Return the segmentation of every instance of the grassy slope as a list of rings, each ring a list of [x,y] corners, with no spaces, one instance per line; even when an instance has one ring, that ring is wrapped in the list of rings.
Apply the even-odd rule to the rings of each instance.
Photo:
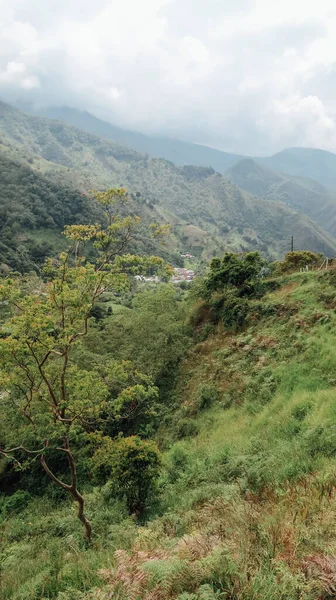
[[[329,557],[336,553],[335,515],[336,511],[335,484],[336,431],[335,427],[336,355],[334,340],[336,297],[334,272],[298,274],[281,279],[282,287],[260,301],[253,301],[250,323],[243,332],[234,335],[218,327],[207,340],[195,345],[181,369],[179,394],[183,406],[171,430],[164,429],[158,434],[165,447],[165,469],[161,482],[162,496],[158,514],[145,527],[137,528],[132,520],[125,517],[123,509],[97,490],[88,495],[88,510],[96,532],[94,547],[85,552],[79,526],[73,523],[71,506],[59,507],[50,500],[33,501],[25,512],[2,523],[2,599],[54,598],[76,600],[83,597],[71,590],[82,590],[86,599],[90,586],[101,588],[92,597],[101,599],[192,600],[216,599],[237,600],[321,600],[334,597],[331,587],[336,580],[335,563]],[[192,420],[199,433],[196,437],[173,441],[181,420]],[[197,410],[205,381],[212,407],[201,411]],[[113,584],[112,566],[118,564],[119,591],[111,595]],[[130,558],[121,553],[114,557],[116,548],[132,548]],[[96,574],[99,567],[105,569],[104,576]]]
[[[52,174],[56,163],[56,177],[61,177],[74,178],[75,185],[92,186],[126,185],[130,191],[140,191],[145,197],[158,203],[176,215],[185,224],[190,223],[210,234],[210,242],[201,241],[200,251],[208,257],[221,245],[226,249],[244,250],[259,249],[273,257],[284,254],[288,248],[291,234],[296,234],[297,248],[323,252],[329,255],[336,255],[336,243],[334,239],[306,217],[282,205],[258,199],[242,191],[219,175],[202,168],[179,168],[164,159],[153,159],[105,139],[96,137],[60,122],[31,116],[0,103],[0,131],[14,147],[10,151],[24,153],[31,159],[33,168],[45,169],[47,160],[50,166],[48,176]],[[196,239],[195,246],[200,244]]]

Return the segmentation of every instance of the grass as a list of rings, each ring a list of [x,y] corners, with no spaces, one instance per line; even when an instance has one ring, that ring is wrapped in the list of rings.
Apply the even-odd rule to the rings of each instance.
[[[1,526],[1,599],[12,600],[55,598],[62,600],[97,599],[174,600],[324,600],[335,597],[336,575],[335,489],[336,483],[336,352],[334,340],[336,291],[330,273],[309,273],[283,277],[281,288],[261,300],[251,302],[251,319],[244,330],[237,333],[226,331],[220,326],[204,341],[195,344],[181,368],[178,390],[181,406],[170,426],[163,425],[157,435],[164,448],[164,468],[160,482],[160,498],[148,515],[148,521],[140,527],[126,513],[123,504],[106,498],[104,489],[87,491],[89,513],[96,536],[92,548],[85,548],[79,527],[73,520],[73,506],[66,504],[57,506],[48,498],[33,499],[23,513],[9,515]],[[199,435],[177,439],[176,429],[183,420],[193,423]],[[207,406],[202,408],[200,398],[205,398],[204,385],[207,391]]]

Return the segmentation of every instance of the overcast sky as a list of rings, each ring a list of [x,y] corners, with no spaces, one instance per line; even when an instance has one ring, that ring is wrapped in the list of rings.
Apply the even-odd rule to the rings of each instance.
[[[336,151],[336,0],[0,0],[0,95],[3,99],[38,102],[42,105],[67,105],[86,109],[119,125],[146,132],[163,133],[245,154],[266,154],[294,145],[318,147]]]

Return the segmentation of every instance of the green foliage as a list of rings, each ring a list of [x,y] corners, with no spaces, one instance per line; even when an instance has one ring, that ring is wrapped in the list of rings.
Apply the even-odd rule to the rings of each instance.
[[[259,252],[252,252],[241,256],[233,253],[226,253],[222,259],[213,259],[210,265],[210,271],[204,282],[206,293],[212,293],[230,287],[238,288],[241,295],[252,295],[256,284],[261,279],[261,270],[265,263]]]
[[[212,385],[205,384],[200,387],[199,393],[198,404],[198,409],[202,411],[202,410],[210,408],[214,403],[218,402],[219,398],[219,393],[217,389]]]
[[[97,210],[93,203],[89,203],[87,197],[67,186],[54,184],[22,164],[9,159],[0,153],[1,182],[0,187],[0,264],[21,272],[26,272],[30,270],[38,270],[44,262],[45,258],[56,253],[55,242],[55,234],[44,240],[40,230],[61,232],[65,225],[77,222],[86,222],[90,219],[97,218]],[[58,247],[63,243],[59,235]],[[35,239],[34,235],[40,235],[42,239]]]
[[[174,237],[175,250],[190,250],[206,258],[219,253],[224,243],[238,252],[256,249],[274,258],[283,254],[288,248],[288,232],[293,231],[300,242],[300,247],[335,255],[336,245],[333,237],[320,229],[304,215],[295,212],[284,205],[254,197],[238,188],[227,179],[207,168],[197,167],[181,168],[161,158],[151,158],[114,142],[106,139],[106,126],[100,132],[101,138],[59,122],[51,121],[25,114],[1,103],[0,108],[0,127],[6,152],[12,156],[32,159],[31,168],[43,170],[56,183],[64,181],[75,182],[79,188],[119,186],[121,181],[134,195],[133,211],[141,207],[149,222],[156,221],[162,224],[171,223]],[[143,241],[138,251],[143,252]],[[192,148],[193,155],[197,146]]]
[[[51,480],[69,493],[78,504],[78,516],[85,526],[87,538],[91,538],[91,527],[83,512],[84,500],[79,492],[76,468],[77,441],[102,421],[109,429],[112,420],[115,435],[121,430],[117,423],[123,420],[134,420],[141,412],[144,404],[156,399],[157,393],[148,378],[135,375],[135,381],[130,382],[130,368],[122,366],[118,369],[114,362],[104,364],[104,368],[81,368],[74,360],[74,348],[81,346],[83,337],[87,335],[90,317],[97,301],[105,292],[116,292],[128,287],[127,273],[141,268],[165,269],[162,259],[119,254],[137,222],[136,218],[122,218],[114,210],[124,200],[124,190],[111,190],[97,194],[97,200],[103,207],[106,217],[105,225],[87,226],[79,225],[67,226],[66,233],[75,246],[59,256],[59,261],[48,261],[44,271],[46,282],[39,280],[38,287],[29,293],[18,279],[5,279],[0,287],[0,297],[12,307],[12,317],[5,323],[0,341],[2,403],[6,420],[4,424],[1,454],[23,471],[37,459]],[[69,483],[59,478],[58,473],[52,470],[49,460],[57,453],[67,459]],[[79,254],[79,244],[91,239],[99,252],[95,266]],[[23,463],[21,454],[26,455]]]
[[[205,299],[205,304],[197,306],[196,313],[192,317],[196,325],[209,318],[215,324],[221,319],[227,328],[241,328],[244,324],[249,313],[248,297],[259,297],[266,293],[269,287],[262,279],[265,262],[257,251],[242,256],[227,252],[222,259],[213,259],[210,265],[210,270],[194,293]]]
[[[143,290],[135,295],[131,303],[131,310],[121,313],[117,319],[111,319],[98,337],[96,333],[88,336],[88,347],[92,352],[101,354],[103,352],[111,355],[118,359],[128,359],[141,371],[151,376],[156,385],[160,388],[161,394],[167,395],[176,379],[178,366],[184,356],[191,342],[189,329],[184,323],[187,311],[187,307],[177,290],[171,285],[161,284],[150,290]]]
[[[25,509],[31,499],[31,495],[27,491],[23,490],[18,490],[12,495],[8,497],[2,497],[0,500],[0,509],[2,517],[10,515],[14,513],[19,513]]]
[[[279,273],[291,273],[299,271],[301,269],[306,269],[307,265],[309,268],[321,266],[323,262],[324,258],[323,254],[319,253],[315,253],[307,251],[294,251],[287,253],[285,258],[283,262],[276,263],[276,271]]]
[[[100,483],[109,482],[109,488],[111,493],[116,496],[125,497],[127,506],[130,513],[141,514],[145,508],[147,499],[154,486],[155,482],[159,475],[161,466],[161,458],[155,442],[142,440],[137,436],[113,440],[106,438],[102,438],[102,444],[95,452],[92,461],[94,475]]]

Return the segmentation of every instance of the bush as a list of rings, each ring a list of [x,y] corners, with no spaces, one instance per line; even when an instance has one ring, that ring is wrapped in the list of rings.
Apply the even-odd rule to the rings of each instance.
[[[210,303],[211,309],[218,320],[221,319],[227,328],[231,328],[238,329],[243,326],[247,318],[249,311],[248,299],[242,298],[238,296],[236,291],[232,290],[228,290],[223,294],[214,296]]]
[[[178,424],[176,430],[177,437],[178,439],[182,439],[186,437],[192,437],[198,435],[199,431],[199,429],[196,423],[191,419],[182,419]]]
[[[210,408],[214,403],[219,401],[219,393],[215,386],[211,385],[205,385],[200,386],[198,401],[198,410],[204,410]]]
[[[18,490],[17,492],[5,499],[2,504],[1,511],[2,515],[4,516],[8,515],[12,513],[18,513],[26,508],[31,498],[30,494],[26,491],[22,490]]]
[[[284,261],[276,263],[275,268],[275,272],[282,273],[291,273],[297,271],[303,268],[304,270],[308,265],[308,268],[316,267],[321,265],[324,259],[323,254],[319,253],[315,253],[308,251],[294,251],[286,254]]]
[[[116,439],[104,438],[103,443],[93,456],[93,473],[99,482],[110,480],[111,490],[117,497],[126,499],[126,503],[130,514],[134,513],[139,516],[144,510],[148,496],[153,491],[155,482],[159,475],[161,467],[161,456],[155,443],[151,441],[145,441],[136,436]]]

